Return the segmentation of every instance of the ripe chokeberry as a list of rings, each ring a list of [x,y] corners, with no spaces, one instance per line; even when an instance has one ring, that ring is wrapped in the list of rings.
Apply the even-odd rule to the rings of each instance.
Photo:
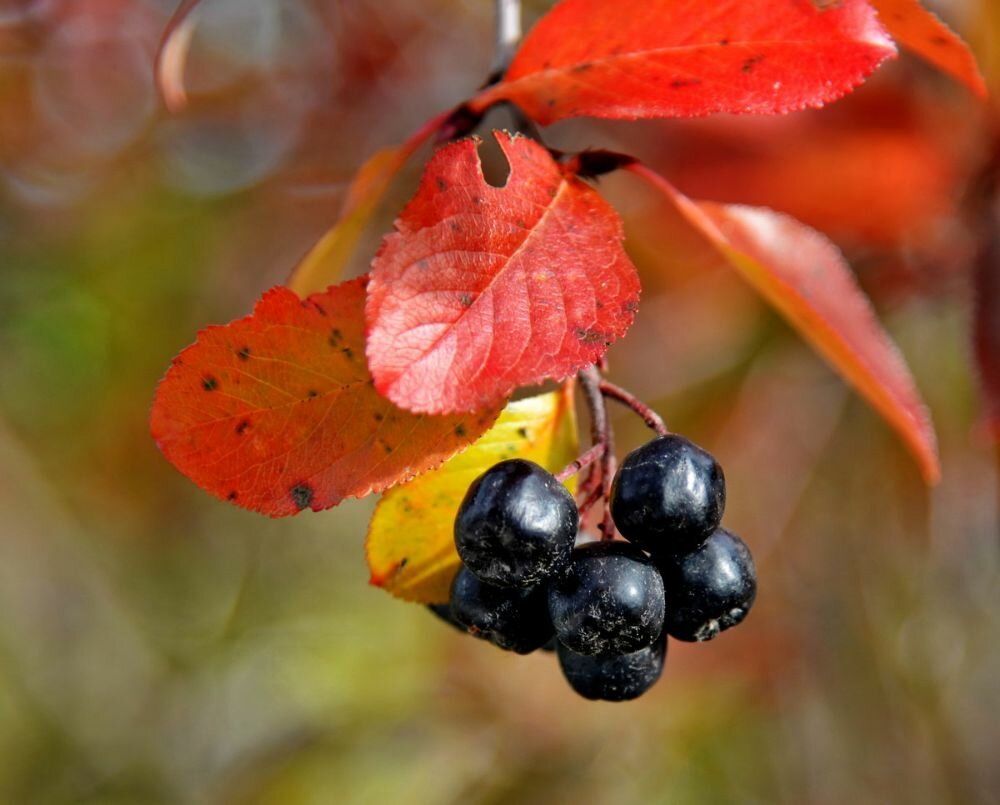
[[[471,484],[457,514],[454,526],[456,548],[465,566],[486,583],[508,587],[529,587],[564,570],[569,562],[579,523],[579,515],[573,496],[553,475],[535,463],[521,459],[510,459],[494,465]]]
[[[715,637],[721,632],[740,623],[748,613],[756,597],[756,573],[752,557],[748,548],[740,538],[720,527],[701,547],[686,555],[662,560],[661,565],[667,600],[666,630],[670,636],[686,641],[706,641]]]
[[[664,585],[659,571],[636,547],[623,542],[594,542],[575,548],[569,571],[549,584],[549,611],[557,638],[568,648],[580,654],[595,655],[618,655],[630,653],[651,645],[662,632],[665,606]]]
[[[451,590],[450,608],[452,617],[471,634],[491,642],[501,648],[523,654],[529,653],[544,646],[553,636],[553,628],[548,614],[544,587],[525,589],[500,588],[485,583],[467,568],[462,567],[454,579]]]
[[[564,676],[575,691],[586,699],[612,701],[624,701],[634,699],[646,692],[661,676],[666,656],[667,639],[664,633],[652,645],[624,655],[593,656],[576,653],[560,643],[557,649],[559,660]]]
[[[623,537],[653,554],[683,554],[702,544],[719,525],[725,505],[725,479],[720,465],[710,454],[684,437],[670,434],[652,440],[628,454],[622,462],[613,482],[610,498],[611,511],[615,524]]]

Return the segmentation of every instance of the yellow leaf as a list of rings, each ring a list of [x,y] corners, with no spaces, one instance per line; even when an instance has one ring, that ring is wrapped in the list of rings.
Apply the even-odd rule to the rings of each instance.
[[[369,218],[394,177],[403,166],[412,151],[402,147],[382,149],[373,154],[358,171],[350,186],[338,221],[301,260],[287,283],[290,288],[302,296],[321,291],[331,284],[339,281]]]
[[[556,473],[576,458],[579,453],[571,383],[561,390],[510,403],[501,414],[495,425],[470,447],[440,467],[386,493],[377,506],[369,528],[366,550],[372,583],[405,600],[423,603],[441,603],[447,601],[451,583],[460,563],[454,544],[453,525],[459,505],[473,480],[497,462],[514,457],[530,460]],[[572,489],[572,479],[566,483]]]

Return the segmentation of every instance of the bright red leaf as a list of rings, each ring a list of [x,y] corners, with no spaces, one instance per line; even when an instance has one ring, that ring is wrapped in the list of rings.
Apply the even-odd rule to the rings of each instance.
[[[967,44],[931,12],[922,7],[918,0],[869,0],[878,10],[881,21],[895,40],[905,48],[965,85],[978,96],[985,98],[987,94],[987,87],[974,57]]]
[[[318,511],[335,505],[345,498],[381,491],[442,463],[491,427],[500,407],[464,416],[420,416],[397,408],[375,392],[364,358],[363,315],[366,281],[363,277],[302,300],[289,289],[276,287],[265,294],[249,317],[201,331],[195,344],[180,353],[158,387],[151,415],[151,431],[161,451],[176,467],[206,491],[249,509],[276,517],[292,514],[308,507]]]
[[[934,429],[904,359],[876,316],[864,292],[858,286],[840,251],[826,237],[793,219],[766,209],[692,201],[646,167],[636,164],[628,168],[665,193],[697,231],[783,316],[883,417],[897,431],[917,459],[927,482],[934,482],[941,476]]]
[[[443,413],[476,409],[503,398],[516,387],[567,376],[599,358],[631,325],[638,302],[639,284],[635,270],[622,248],[623,228],[617,213],[588,185],[562,169],[542,146],[530,139],[497,132],[495,136],[511,167],[505,187],[492,187],[484,180],[475,141],[465,140],[442,147],[429,162],[419,188],[374,260],[367,309],[369,362],[378,390],[402,407],[416,411]]]
[[[485,91],[472,105],[478,109],[500,100],[513,101],[543,125],[575,115],[625,119],[706,115],[713,113],[780,113],[821,106],[851,91],[884,60],[896,52],[866,0],[827,2],[800,0],[620,0],[564,0],[540,20],[526,38],[503,81]]]

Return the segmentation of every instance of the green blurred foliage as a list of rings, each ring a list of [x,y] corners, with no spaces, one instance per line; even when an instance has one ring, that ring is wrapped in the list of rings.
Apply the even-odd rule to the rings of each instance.
[[[776,803],[987,803],[999,797],[1000,566],[996,452],[979,436],[963,286],[888,295],[882,311],[912,366],[939,425],[945,482],[930,492],[890,432],[732,276],[701,264],[662,209],[616,177],[603,184],[628,219],[631,247],[648,287],[635,331],[610,354],[617,379],[656,404],[672,427],[706,444],[725,465],[731,494],[727,522],[748,539],[759,561],[761,596],[748,624],[707,646],[672,644],[665,678],[647,698],[623,705],[585,703],[567,690],[550,655],[515,657],[454,633],[429,614],[368,587],[361,545],[372,501],[352,502],[330,512],[273,522],[216,502],[178,475],[158,454],[145,426],[153,387],[173,356],[203,326],[242,315],[261,291],[282,279],[333,217],[352,165],[474,89],[488,69],[491,27],[488,2],[217,2],[188,78],[201,91],[178,121],[133,99],[152,92],[148,73],[116,70],[100,61],[125,43],[149,56],[172,2],[90,0],[80,3],[26,3],[0,26],[0,161],[0,802],[21,803]],[[660,128],[582,123],[555,129],[554,142],[650,148]],[[995,8],[985,0],[952,9],[991,66],[995,63]],[[886,78],[933,98],[961,91],[905,63]],[[360,270],[412,184],[416,167],[389,199],[356,266]],[[41,82],[54,57],[70,59],[75,82]],[[641,426],[618,413],[620,446],[645,439]],[[318,30],[330,35],[330,49],[314,47]],[[861,277],[879,299],[878,274]],[[276,109],[273,86],[291,88]],[[127,79],[129,107],[115,105]]]

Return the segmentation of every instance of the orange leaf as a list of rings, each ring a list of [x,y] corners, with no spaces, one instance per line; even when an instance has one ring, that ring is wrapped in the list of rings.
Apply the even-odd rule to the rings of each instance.
[[[692,201],[647,167],[635,163],[627,168],[664,193],[698,232],[849,382],[900,435],[918,461],[925,478],[930,484],[939,480],[940,470],[934,429],[903,357],[876,317],[867,298],[854,279],[840,251],[821,234],[787,216],[762,208]]]
[[[151,414],[151,432],[163,454],[182,472],[206,491],[243,507],[275,517],[293,514],[307,507],[317,511],[337,505],[346,497],[359,497],[391,487],[441,463],[487,430],[498,414],[498,408],[461,416],[425,416],[403,411],[376,393],[364,357],[364,301],[367,278],[360,278],[302,300],[290,290],[279,287],[266,292],[250,316],[223,326],[208,327],[176,359],[159,385]]]
[[[986,85],[973,54],[966,43],[931,12],[922,7],[918,0],[869,0],[878,11],[882,22],[893,38],[908,50],[965,85],[979,97],[985,98],[988,93]]]

